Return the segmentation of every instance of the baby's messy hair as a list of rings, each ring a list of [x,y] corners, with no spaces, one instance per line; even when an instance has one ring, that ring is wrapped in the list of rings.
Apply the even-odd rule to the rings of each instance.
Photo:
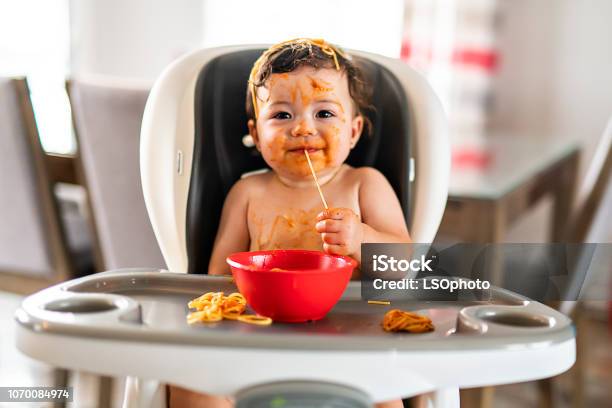
[[[264,86],[272,74],[291,72],[303,66],[309,66],[316,69],[330,68],[342,71],[347,75],[350,95],[355,105],[356,113],[362,115],[364,119],[364,132],[368,135],[371,131],[371,122],[364,113],[372,108],[370,104],[371,90],[364,79],[362,71],[354,62],[350,56],[337,46],[328,43],[322,39],[297,38],[276,44],[265,50],[255,63],[251,71],[247,88],[246,109],[248,119],[256,121],[258,112],[257,101],[257,88]]]

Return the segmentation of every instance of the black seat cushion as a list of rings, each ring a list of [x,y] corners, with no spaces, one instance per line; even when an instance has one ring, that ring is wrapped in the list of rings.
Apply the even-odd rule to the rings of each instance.
[[[248,132],[245,108],[246,86],[251,67],[264,49],[234,52],[215,58],[203,67],[197,80],[195,95],[195,139],[187,211],[187,237],[188,273],[206,273],[225,197],[232,186],[244,173],[266,167],[266,163],[255,148],[248,148],[243,145],[242,138]],[[409,131],[408,102],[396,78],[385,67],[361,58],[354,58],[363,70],[366,78],[373,88],[372,103],[374,110],[367,114],[373,124],[372,135],[363,135],[348,159],[348,163],[354,167],[369,166],[376,168],[386,176],[397,194],[407,221],[409,202]]]

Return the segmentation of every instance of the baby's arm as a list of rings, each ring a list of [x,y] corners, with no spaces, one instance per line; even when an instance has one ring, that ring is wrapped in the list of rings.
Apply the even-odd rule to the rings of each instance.
[[[359,199],[364,231],[362,243],[408,243],[412,242],[404,217],[401,206],[394,191],[386,178],[378,171],[372,168],[362,168],[363,176],[359,194]]]
[[[231,254],[237,252],[248,251],[250,241],[247,222],[248,196],[249,184],[248,179],[241,179],[232,188],[228,194],[224,203],[219,227],[217,233],[209,265],[209,274],[214,275],[230,274],[230,269],[226,262],[226,257]]]
[[[391,186],[384,176],[376,170],[371,168],[362,168],[357,170],[359,174],[359,205],[361,213],[361,220],[351,209],[343,208],[331,208],[320,213],[317,219],[316,230],[321,233],[324,243],[324,250],[329,253],[351,256],[361,263],[361,256],[360,247],[362,243],[410,243],[411,239],[406,226],[400,204]]]

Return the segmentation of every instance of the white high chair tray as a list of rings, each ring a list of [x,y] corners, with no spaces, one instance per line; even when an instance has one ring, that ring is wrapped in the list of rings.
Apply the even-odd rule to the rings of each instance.
[[[568,318],[552,309],[508,291],[493,287],[484,294],[486,301],[477,300],[468,292],[459,292],[457,300],[441,302],[417,299],[394,301],[388,306],[372,305],[361,299],[359,282],[352,282],[339,302],[325,318],[317,322],[285,324],[276,322],[269,326],[258,326],[227,320],[215,323],[187,325],[188,301],[208,291],[237,292],[231,278],[144,270],[116,270],[65,282],[26,298],[17,313],[17,347],[27,355],[57,366],[115,376],[133,376],[166,382],[213,394],[232,395],[245,387],[274,381],[313,380],[344,384],[364,390],[376,401],[409,396],[442,388],[471,387],[525,381],[553,376],[570,368],[575,358],[574,330]],[[423,334],[387,333],[379,326],[384,314],[393,307],[429,315],[435,326],[435,331]]]

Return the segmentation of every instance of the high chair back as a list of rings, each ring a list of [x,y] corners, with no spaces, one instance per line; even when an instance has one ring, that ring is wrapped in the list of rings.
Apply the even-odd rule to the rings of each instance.
[[[251,66],[264,49],[261,45],[200,50],[179,59],[166,70],[154,85],[146,105],[141,134],[141,174],[145,200],[154,230],[169,269],[177,272],[206,273],[225,196],[233,184],[245,173],[267,167],[256,150],[243,144],[243,136],[248,133],[245,109],[246,86]],[[347,160],[352,166],[374,166],[386,176],[398,196],[415,242],[432,242],[446,203],[450,158],[446,122],[440,103],[424,79],[404,63],[377,55],[352,52],[373,90],[372,101],[373,111],[368,113],[373,125],[371,136],[364,134]],[[414,175],[416,184],[411,189],[411,179]]]

